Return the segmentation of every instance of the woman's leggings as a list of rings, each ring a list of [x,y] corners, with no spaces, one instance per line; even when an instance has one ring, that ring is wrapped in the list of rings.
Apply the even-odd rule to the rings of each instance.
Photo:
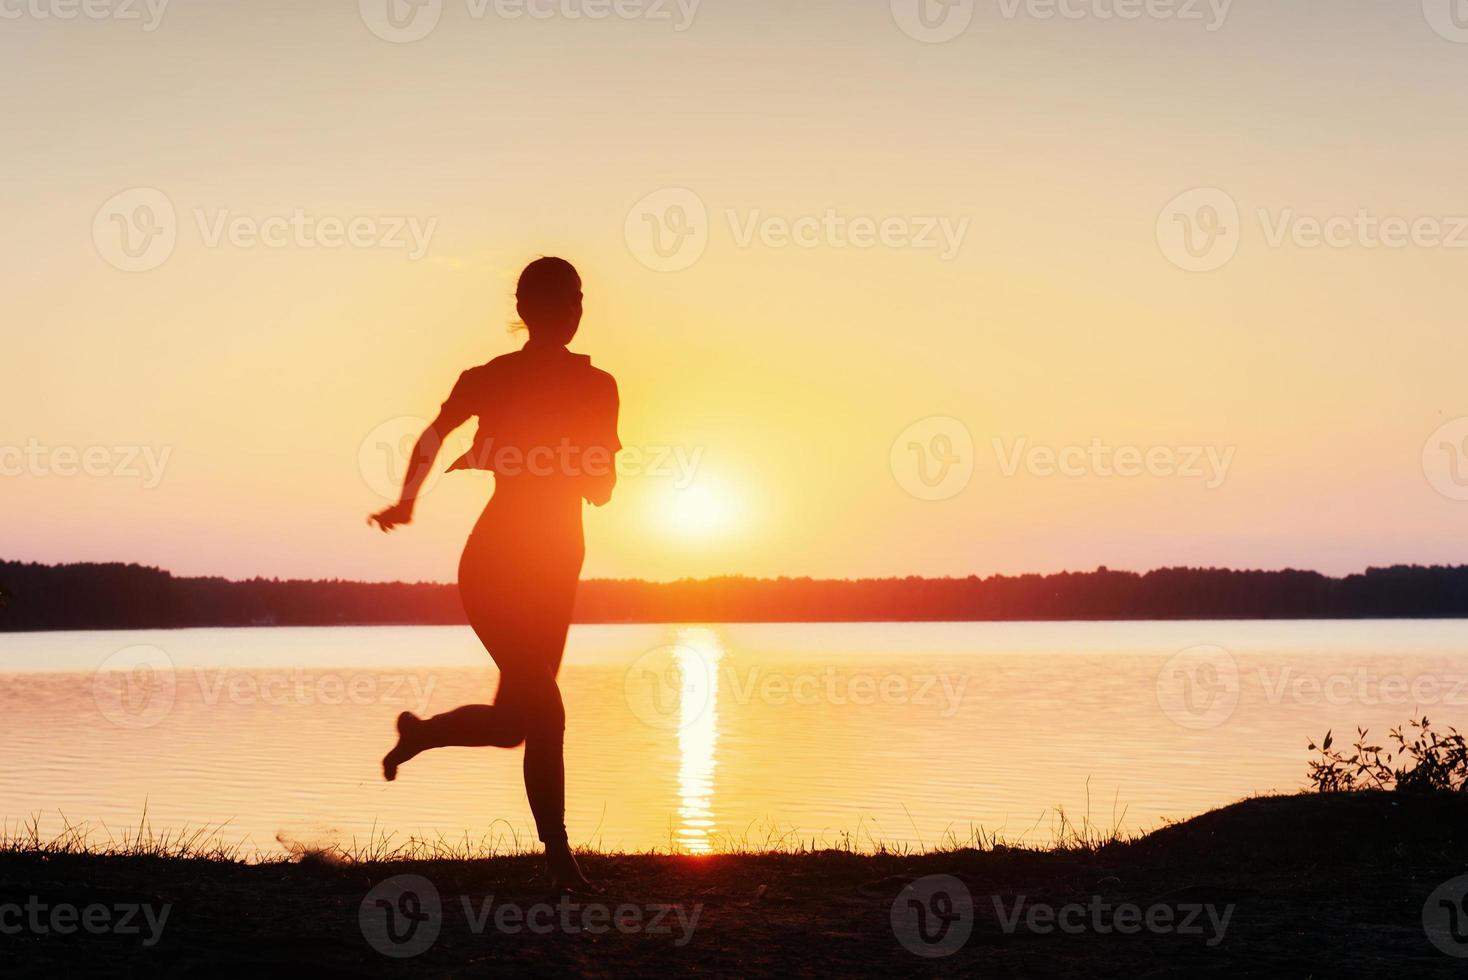
[[[538,549],[526,555],[521,548],[502,548],[510,534],[475,532],[466,548],[460,568],[460,594],[471,626],[501,672],[494,704],[465,706],[425,720],[422,731],[429,747],[466,746],[525,747],[523,769],[527,795],[540,839],[549,846],[566,846],[564,749],[565,713],[557,680],[571,615],[583,552],[578,525],[574,534],[556,535],[565,546]],[[512,558],[505,550],[523,552]]]
[[[427,719],[422,730],[430,747],[456,746],[513,748],[524,744],[523,772],[527,795],[541,841],[549,845],[565,845],[567,837],[564,821],[565,797],[564,752],[565,713],[555,674],[556,664],[516,664],[496,655],[501,674],[493,705],[468,705]]]

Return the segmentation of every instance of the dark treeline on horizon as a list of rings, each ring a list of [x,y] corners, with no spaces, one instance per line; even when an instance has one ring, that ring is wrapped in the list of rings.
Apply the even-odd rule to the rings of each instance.
[[[1468,566],[1442,567],[1396,566],[1335,578],[1308,571],[1247,571],[1177,568],[1138,573],[1104,569],[1083,573],[931,579],[917,577],[853,580],[719,578],[662,583],[627,580],[590,580],[581,585],[574,620],[579,623],[1225,619],[1468,617]],[[130,564],[48,565],[0,561],[0,631],[274,625],[460,624],[464,621],[456,586],[440,584],[176,577],[159,569]]]

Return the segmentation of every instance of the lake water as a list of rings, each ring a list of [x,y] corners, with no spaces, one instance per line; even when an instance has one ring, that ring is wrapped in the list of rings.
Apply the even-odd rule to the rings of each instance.
[[[1460,727],[1468,700],[1468,621],[1256,622],[582,626],[573,628],[561,680],[568,713],[568,824],[573,841],[607,849],[707,851],[777,839],[929,847],[982,830],[1033,844],[1053,840],[1060,812],[1105,829],[1144,830],[1255,794],[1300,789],[1305,783],[1308,738],[1365,725],[1380,735],[1418,713]],[[222,837],[254,851],[416,836],[504,846],[535,841],[521,781],[519,750],[451,749],[430,752],[405,766],[396,784],[382,782],[379,765],[399,710],[433,713],[491,698],[495,671],[466,627],[381,627],[0,634],[0,812],[9,828],[38,815],[44,833],[86,822],[100,841],[137,825],[145,809],[155,832],[225,824]]]

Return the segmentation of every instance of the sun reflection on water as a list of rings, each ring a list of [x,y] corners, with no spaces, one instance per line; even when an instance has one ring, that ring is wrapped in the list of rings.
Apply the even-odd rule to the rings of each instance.
[[[679,631],[673,656],[680,680],[678,743],[679,751],[678,786],[679,802],[676,840],[682,848],[692,854],[707,854],[713,851],[714,812],[713,805],[715,774],[717,768],[719,664],[723,656],[722,645],[715,631],[705,628],[690,628]]]

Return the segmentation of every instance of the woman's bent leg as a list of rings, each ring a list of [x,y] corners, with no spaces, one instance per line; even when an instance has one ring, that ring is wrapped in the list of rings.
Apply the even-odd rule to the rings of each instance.
[[[503,678],[494,705],[468,705],[423,720],[410,712],[402,712],[397,718],[398,742],[383,760],[384,776],[389,781],[393,781],[400,766],[424,751],[434,748],[455,746],[512,748],[524,743],[526,734],[523,714],[511,699],[506,704],[504,696],[506,687]]]
[[[514,748],[525,740],[525,729],[520,716],[498,700],[494,705],[469,705],[420,721],[419,726],[424,749],[453,746]]]

